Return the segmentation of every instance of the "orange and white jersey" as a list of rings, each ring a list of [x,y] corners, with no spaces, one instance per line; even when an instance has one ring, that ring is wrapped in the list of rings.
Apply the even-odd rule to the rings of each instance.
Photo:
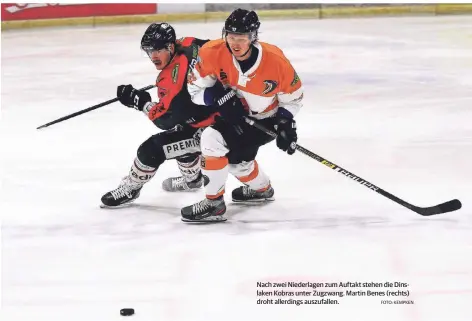
[[[260,41],[254,44],[259,51],[256,62],[247,72],[243,73],[237,61],[228,49],[224,39],[208,41],[200,50],[198,59],[192,74],[188,75],[188,90],[192,100],[195,104],[204,105],[204,88],[212,87],[218,79],[223,85],[234,89],[245,105],[249,107],[250,115],[257,119],[267,118],[275,114],[279,107],[283,107],[295,116],[302,106],[303,90],[302,83],[294,69],[289,61],[278,47]]]

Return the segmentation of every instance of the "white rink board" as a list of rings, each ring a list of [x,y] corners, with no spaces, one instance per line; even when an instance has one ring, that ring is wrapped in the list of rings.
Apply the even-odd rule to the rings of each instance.
[[[176,4],[172,3],[158,3],[157,12],[158,13],[166,14],[175,13],[198,13],[205,12],[205,4],[203,3],[184,3],[186,4],[180,3]]]
[[[243,320],[460,321],[472,321],[472,224],[470,203],[472,187],[472,18],[464,17],[280,21],[262,22],[260,39],[280,46],[291,60],[305,85],[305,105],[298,118],[300,144],[392,193],[419,206],[429,206],[455,198],[462,200],[463,208],[457,212],[424,219],[301,154],[284,155],[273,143],[261,149],[257,159],[273,181],[276,202],[263,207],[234,206],[226,194],[229,221],[222,225],[190,226],[180,222],[180,208],[201,199],[205,193],[171,194],[161,191],[161,180],[178,173],[175,161],[164,164],[133,207],[115,211],[99,209],[100,196],[116,187],[129,168],[139,145],[157,130],[142,114],[116,103],[37,132],[35,127],[114,97],[117,85],[130,83],[140,88],[153,83],[156,77],[154,66],[139,52],[139,41],[147,25],[2,32],[2,283],[2,321],[122,320],[118,309],[132,307],[137,311],[132,320],[239,321]],[[338,305],[257,305],[256,281],[363,282],[407,282],[414,305],[382,305],[379,297],[341,297]],[[175,24],[178,36],[220,38],[222,23],[201,24]],[[239,182],[230,177],[226,190],[230,192]]]

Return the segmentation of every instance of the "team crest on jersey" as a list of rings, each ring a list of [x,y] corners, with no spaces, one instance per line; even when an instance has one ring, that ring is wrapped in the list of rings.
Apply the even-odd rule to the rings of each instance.
[[[172,76],[172,81],[173,83],[177,83],[178,74],[179,68],[179,64],[176,64],[173,69],[171,74]]]
[[[276,88],[278,84],[276,81],[270,80],[264,80],[265,88],[263,92],[261,93],[264,94],[264,95],[269,93],[276,89]]]

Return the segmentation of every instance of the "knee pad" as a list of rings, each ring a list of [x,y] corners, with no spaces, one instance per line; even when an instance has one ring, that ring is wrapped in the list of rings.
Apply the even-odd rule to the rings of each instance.
[[[201,136],[201,146],[202,154],[206,156],[218,157],[222,157],[226,155],[229,151],[226,145],[225,140],[222,135],[219,131],[211,127],[207,127],[203,132]]]
[[[163,142],[163,137],[158,134],[152,136],[140,145],[137,152],[137,156],[141,163],[147,166],[158,168],[166,159],[165,155],[163,151],[163,146],[166,142]]]
[[[191,163],[195,161],[196,159],[200,157],[200,153],[193,153],[195,154],[191,154],[180,157],[176,159],[178,162],[183,163]]]

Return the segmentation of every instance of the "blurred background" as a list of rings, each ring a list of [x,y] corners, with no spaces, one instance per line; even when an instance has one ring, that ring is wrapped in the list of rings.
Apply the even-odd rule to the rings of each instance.
[[[371,16],[436,15],[453,14],[472,14],[472,4],[328,4],[306,3],[302,4],[294,3],[260,4],[236,3],[227,4],[221,3],[187,3],[183,4],[173,3],[135,3],[79,4],[71,3],[61,4],[37,3],[31,4],[5,3],[1,5],[2,11],[2,30],[33,27],[77,25],[88,25],[153,22],[157,20],[176,21],[204,21],[223,18],[235,8],[256,9],[262,18],[325,18]]]

